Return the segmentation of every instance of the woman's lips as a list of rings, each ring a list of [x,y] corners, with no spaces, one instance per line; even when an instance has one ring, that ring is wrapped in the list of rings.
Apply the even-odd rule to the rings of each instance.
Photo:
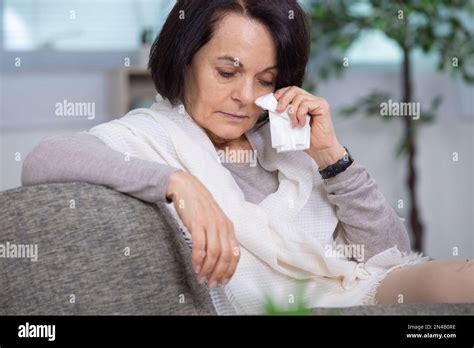
[[[221,112],[225,117],[231,120],[240,121],[244,120],[249,118],[249,116],[245,115],[237,115],[224,112]]]

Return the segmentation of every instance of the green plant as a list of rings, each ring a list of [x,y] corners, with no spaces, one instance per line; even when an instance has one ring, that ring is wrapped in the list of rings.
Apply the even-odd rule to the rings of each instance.
[[[412,54],[416,49],[436,56],[438,61],[437,69],[441,71],[449,70],[452,74],[460,76],[468,83],[474,83],[474,73],[472,68],[474,61],[474,36],[473,32],[474,2],[466,0],[406,0],[402,1],[384,0],[323,0],[310,2],[309,17],[311,33],[311,63],[320,79],[327,79],[333,76],[341,76],[347,62],[345,53],[364,31],[370,30],[379,31],[396,43],[401,50],[403,57],[401,68],[401,103],[410,103],[415,101],[412,80]],[[421,111],[419,119],[415,120],[410,117],[397,118],[404,122],[404,132],[397,149],[397,154],[407,156],[408,174],[406,182],[409,194],[410,208],[410,225],[414,240],[414,249],[420,251],[423,247],[423,226],[419,212],[416,192],[417,172],[415,163],[417,150],[416,142],[417,128],[420,124],[431,122],[435,119],[436,113],[442,98],[438,96],[433,99],[429,108]],[[341,114],[350,115],[362,110],[368,116],[380,115],[381,103],[391,99],[390,93],[377,91],[359,100],[352,105],[341,110]],[[318,86],[306,81],[305,88],[311,89]]]
[[[304,299],[304,292],[308,282],[302,282],[298,286],[293,293],[289,294],[287,298],[277,300],[271,296],[267,294],[264,306],[264,314],[267,315],[298,315],[298,316],[311,314],[311,310],[306,303]],[[285,303],[285,305],[281,304]]]
[[[153,30],[150,28],[145,28],[141,31],[140,36],[140,40],[141,44],[151,44],[153,40]]]

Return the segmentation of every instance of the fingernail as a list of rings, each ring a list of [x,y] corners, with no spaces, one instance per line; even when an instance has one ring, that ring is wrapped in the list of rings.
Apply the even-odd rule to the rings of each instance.
[[[197,274],[199,273],[201,269],[201,265],[197,265],[199,266],[196,266],[194,272],[195,270],[196,275]]]
[[[230,279],[228,278],[227,278],[223,280],[222,285],[224,286],[228,284],[226,283],[228,283]]]
[[[214,288],[216,286],[216,282],[217,281],[213,280],[208,284],[209,288]]]
[[[207,281],[207,277],[202,277],[197,281],[201,284],[202,284],[206,282]]]

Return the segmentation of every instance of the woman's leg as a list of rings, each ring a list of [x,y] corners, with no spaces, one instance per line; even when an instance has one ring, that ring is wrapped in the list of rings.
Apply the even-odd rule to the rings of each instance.
[[[474,260],[464,259],[451,259],[447,260],[439,260],[429,261],[414,265],[405,266],[395,270],[388,274],[378,287],[375,297],[376,303],[382,304],[399,303],[459,303],[474,302]]]

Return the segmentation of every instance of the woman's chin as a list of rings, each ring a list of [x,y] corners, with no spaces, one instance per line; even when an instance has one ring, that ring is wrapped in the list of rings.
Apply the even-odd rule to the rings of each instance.
[[[216,136],[222,139],[231,140],[239,139],[246,131],[247,128],[242,127],[242,126],[238,127],[233,125],[222,125],[219,130],[213,131],[211,130]]]

